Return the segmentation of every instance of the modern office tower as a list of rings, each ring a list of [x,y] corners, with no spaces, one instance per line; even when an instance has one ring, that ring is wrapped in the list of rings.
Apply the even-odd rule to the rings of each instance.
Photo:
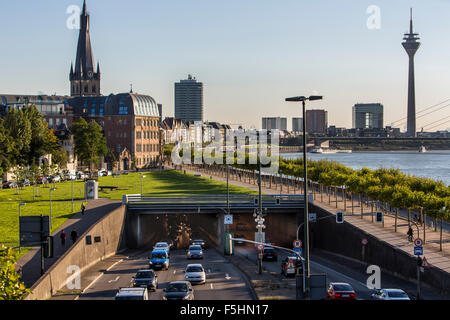
[[[371,129],[376,128],[380,129],[384,128],[383,111],[383,105],[379,103],[372,103],[368,104],[355,104],[353,107],[352,117],[353,121],[353,128],[360,129]]]
[[[405,40],[402,44],[407,53],[409,57],[409,68],[408,91],[408,98],[407,121],[407,135],[411,137],[416,137],[416,111],[415,106],[415,86],[414,63],[414,58],[415,54],[420,46],[418,34],[413,32],[412,8],[411,10],[410,27],[410,32],[404,35],[404,40]]]
[[[328,126],[328,112],[324,110],[320,109],[315,109],[311,110],[306,110],[306,132],[309,133],[316,133],[325,134]]]
[[[94,62],[94,58],[91,45],[90,36],[90,28],[89,24],[90,18],[86,8],[86,3],[84,0],[82,12],[80,18],[80,28],[75,65],[75,71],[73,68],[73,63],[72,63],[69,77],[71,85],[71,96],[100,96],[100,81],[101,79],[99,63],[97,63],[97,67],[95,70]]]
[[[303,130],[303,118],[293,117],[292,120],[292,131],[295,132],[302,132]]]
[[[199,82],[194,78],[190,75],[188,75],[188,79],[175,83],[175,118],[185,121],[199,121],[203,122],[204,111],[203,102],[203,83]]]
[[[265,130],[287,130],[287,118],[275,117],[268,117],[266,118],[262,118],[262,129]]]

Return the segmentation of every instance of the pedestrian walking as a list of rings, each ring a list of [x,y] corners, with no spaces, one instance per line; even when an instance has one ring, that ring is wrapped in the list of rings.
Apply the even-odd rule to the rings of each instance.
[[[411,226],[409,226],[409,229],[407,233],[408,237],[408,239],[411,243],[412,242],[413,236],[413,228],[412,230]]]
[[[82,215],[86,214],[85,213],[85,207],[84,203],[82,203],[81,208]]]
[[[74,227],[71,233],[71,238],[73,243],[75,243],[78,237],[78,235],[75,228]]]
[[[60,235],[61,243],[62,247],[64,247],[65,246],[66,234],[64,230],[63,229]]]

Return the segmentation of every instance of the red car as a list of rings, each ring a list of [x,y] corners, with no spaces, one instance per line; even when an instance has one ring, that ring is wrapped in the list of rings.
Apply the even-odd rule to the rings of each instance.
[[[354,290],[350,284],[346,283],[330,283],[328,286],[326,294],[326,299],[329,300],[356,300],[356,294]]]

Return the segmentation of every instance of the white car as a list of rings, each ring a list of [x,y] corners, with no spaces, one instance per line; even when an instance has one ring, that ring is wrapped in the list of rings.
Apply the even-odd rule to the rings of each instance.
[[[410,300],[409,296],[403,290],[399,289],[381,289],[372,294],[372,298],[376,300]]]
[[[115,300],[149,300],[148,297],[148,292],[147,288],[121,288],[118,292],[115,297]]]
[[[170,249],[170,247],[168,243],[166,242],[159,242],[154,245],[153,250],[165,250],[169,255]]]
[[[189,281],[192,284],[202,284],[206,283],[206,274],[202,265],[200,264],[188,264],[186,268],[184,272],[185,272],[185,281]]]

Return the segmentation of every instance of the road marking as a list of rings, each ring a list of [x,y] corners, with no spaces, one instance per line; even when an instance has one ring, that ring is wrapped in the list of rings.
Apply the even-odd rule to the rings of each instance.
[[[228,275],[230,274],[226,274],[225,276],[226,280],[230,280],[232,278]]]
[[[176,274],[176,270],[174,270],[173,274]]]
[[[212,282],[210,285],[212,290],[213,289],[214,289]]]
[[[117,276],[115,280],[112,280],[108,281],[108,283],[117,282],[120,277],[121,276]]]

